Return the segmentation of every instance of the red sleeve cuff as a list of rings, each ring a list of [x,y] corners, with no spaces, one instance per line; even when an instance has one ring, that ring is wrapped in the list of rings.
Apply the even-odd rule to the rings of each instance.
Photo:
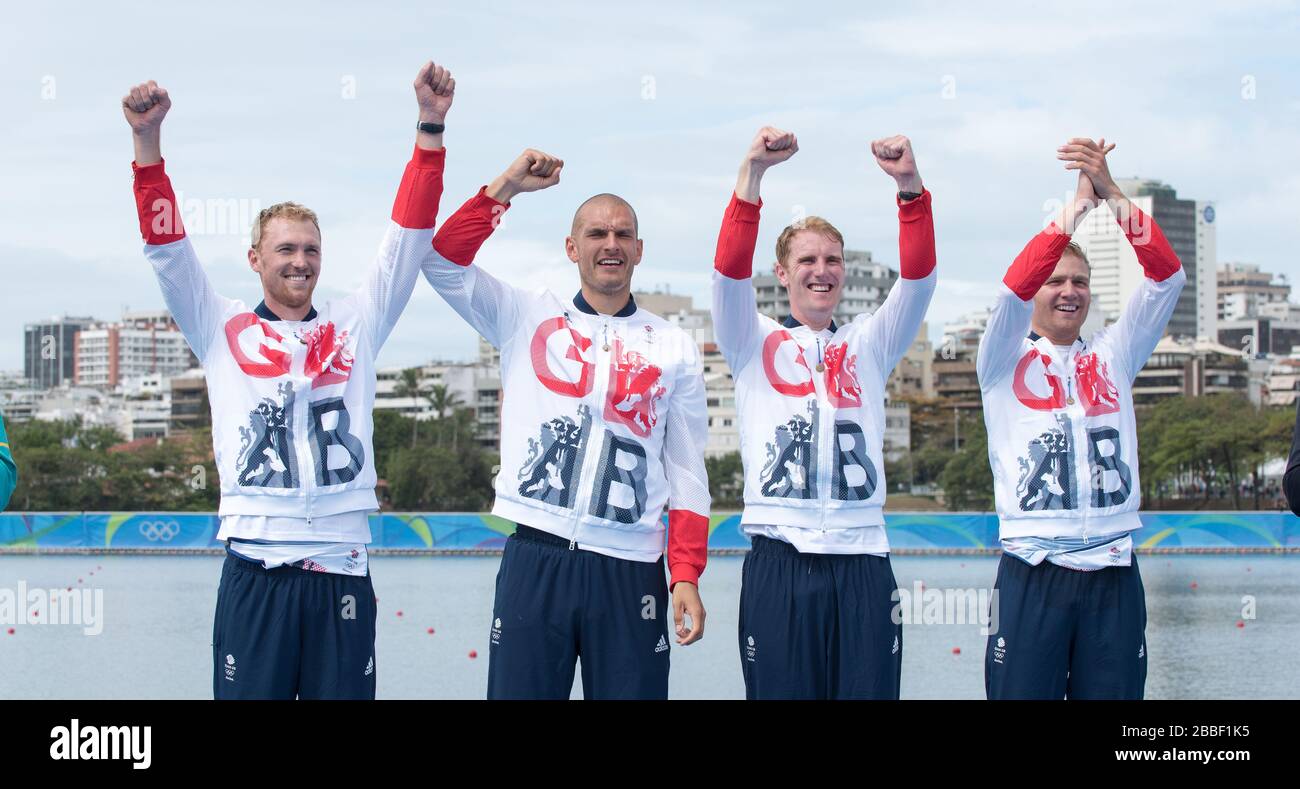
[[[140,186],[158,185],[166,182],[168,178],[165,172],[165,159],[153,164],[142,166],[133,161],[132,168],[136,184]]]
[[[899,217],[901,221],[907,222],[916,221],[931,212],[931,202],[932,196],[929,190],[924,187],[921,196],[910,201],[904,201],[896,195],[896,202],[900,210]]]
[[[725,212],[715,255],[715,269],[728,278],[736,280],[748,279],[752,276],[753,260],[762,203],[761,198],[757,204],[743,200],[734,193]]]
[[[180,212],[170,180],[165,172],[164,160],[142,167],[133,162],[134,181],[133,188],[141,234],[146,244],[153,245],[169,244],[184,238],[185,232]]]
[[[500,218],[509,207],[510,203],[502,203],[486,195],[486,184],[464,204],[441,226],[433,241],[434,250],[448,260],[463,267],[471,265],[479,249],[499,223]]]
[[[443,187],[443,170],[445,158],[445,149],[429,150],[416,146],[412,157],[403,174],[392,210],[392,220],[400,226],[409,229],[429,229],[435,226],[438,209]]]
[[[670,574],[671,580],[669,585],[670,591],[675,584],[679,582],[687,582],[698,586],[700,573],[694,566],[684,563],[680,563],[670,568]]]
[[[419,169],[443,168],[445,162],[446,148],[432,149],[428,149],[422,148],[417,145],[414,150],[412,158],[412,163]]]
[[[667,562],[670,569],[670,587],[681,580],[697,584],[707,562],[707,546],[709,527],[708,519],[703,515],[687,510],[669,510],[669,524]]]
[[[1050,226],[1031,239],[1012,264],[1003,279],[1004,284],[1015,293],[1023,301],[1030,301],[1051,275],[1071,237],[1065,233],[1053,222]]]
[[[763,203],[760,196],[758,203],[752,203],[741,198],[733,192],[732,198],[728,205],[726,217],[730,219],[735,219],[740,221],[757,223],[760,219],[761,208]]]
[[[906,279],[925,279],[936,267],[936,249],[933,225],[931,194],[928,189],[923,189],[921,196],[905,203],[896,197],[899,209],[900,276]]]
[[[1131,203],[1130,214],[1127,224],[1117,217],[1117,221],[1132,246],[1146,276],[1158,282],[1166,280],[1182,268],[1182,264],[1161,230],[1155,221]]]

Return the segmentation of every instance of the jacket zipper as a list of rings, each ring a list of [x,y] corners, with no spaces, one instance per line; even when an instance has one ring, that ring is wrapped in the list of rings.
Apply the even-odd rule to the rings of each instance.
[[[602,344],[595,354],[595,382],[594,391],[598,395],[593,407],[599,414],[603,414],[605,399],[608,393],[609,379],[609,347],[608,339],[609,319],[605,318],[601,328]],[[583,500],[575,503],[577,516],[575,520],[569,543],[569,551],[577,550],[576,539],[583,515],[588,511],[595,488],[591,483],[594,479],[595,469],[601,460],[598,453],[592,462],[584,463],[579,489],[587,492]],[[592,448],[591,443],[597,437],[589,436],[587,450]],[[594,428],[598,423],[593,416],[592,424]],[[604,437],[603,433],[600,438],[603,443]],[[616,331],[615,336],[617,342],[618,336]]]

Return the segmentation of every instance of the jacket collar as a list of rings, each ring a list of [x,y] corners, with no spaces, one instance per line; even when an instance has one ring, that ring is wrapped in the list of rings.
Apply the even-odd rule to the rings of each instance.
[[[782,322],[782,326],[786,328],[796,328],[804,325],[792,315],[788,315]],[[833,319],[832,319],[829,325],[829,331],[833,334],[839,329]]]
[[[270,310],[264,300],[254,310],[255,314],[261,319],[269,321],[281,321],[282,319]],[[317,310],[312,306],[307,314],[302,320],[304,322],[315,320],[317,316]]]
[[[595,308],[591,306],[580,290],[575,296],[573,300],[574,305],[581,312],[592,315],[597,315],[599,314]],[[634,314],[637,310],[637,306],[632,295],[630,294],[626,305],[613,315],[613,317],[628,317]]]

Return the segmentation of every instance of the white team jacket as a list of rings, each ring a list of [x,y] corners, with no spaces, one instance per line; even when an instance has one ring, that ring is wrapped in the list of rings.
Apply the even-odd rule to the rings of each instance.
[[[215,293],[180,222],[172,188],[161,163],[136,169],[135,189],[147,259],[152,263],[169,310],[205,370],[213,423],[213,443],[221,487],[219,514],[281,516],[300,520],[302,531],[227,535],[290,540],[370,542],[364,519],[346,533],[312,530],[312,517],[376,508],[372,413],[376,383],[374,359],[406,304],[429,248],[442,185],[443,151],[417,150],[403,177],[390,226],[362,288],[346,298],[318,305],[303,321],[280,321],[262,304],[255,308]]]
[[[1030,333],[1034,295],[1052,273],[1070,237],[1052,226],[1031,240],[1006,274],[979,348],[977,360],[1001,537],[1087,538],[1140,529],[1137,433],[1131,385],[1162,335],[1187,277],[1156,223],[1134,208],[1130,227],[1123,227],[1147,274],[1118,319],[1087,341],[1074,341],[1068,366],[1048,339]]]
[[[664,551],[663,509],[668,505],[672,544],[668,546],[668,564],[674,580],[697,581],[704,564],[710,498],[703,460],[707,421],[701,365],[695,341],[681,329],[631,302],[614,316],[598,314],[581,296],[566,300],[546,290],[525,290],[497,279],[471,261],[492,230],[502,206],[481,192],[448,219],[437,235],[423,274],[447,303],[502,354],[501,469],[496,478],[494,515],[566,538],[589,548],[656,556]]]
[[[886,494],[883,455],[885,385],[891,372],[917,336],[936,283],[930,192],[899,207],[902,275],[877,313],[859,315],[848,325],[832,327],[833,335],[826,343],[791,317],[780,323],[757,312],[751,273],[759,206],[733,197],[724,219],[713,276],[714,333],[734,378],[745,480],[742,523],[832,529],[883,526],[882,508]]]

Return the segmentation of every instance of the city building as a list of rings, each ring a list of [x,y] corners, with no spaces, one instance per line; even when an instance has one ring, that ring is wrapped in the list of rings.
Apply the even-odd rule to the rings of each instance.
[[[1250,396],[1257,403],[1262,395],[1262,386],[1251,386],[1251,378],[1261,377],[1259,371],[1254,370],[1239,350],[1206,340],[1176,339],[1168,336],[1161,339],[1143,369],[1138,372],[1132,388],[1134,405],[1140,407],[1150,405],[1168,397],[1205,395],[1232,392]]]
[[[1187,281],[1167,328],[1167,334],[1177,337],[1217,339],[1217,238],[1214,206],[1211,202],[1179,198],[1174,188],[1156,180],[1133,178],[1117,180],[1117,184],[1133,204],[1156,221],[1183,265]],[[1085,251],[1090,261],[1093,309],[1099,309],[1107,322],[1114,321],[1132,296],[1144,275],[1133,248],[1116,221],[1111,208],[1104,203],[1086,217],[1073,238]]]
[[[125,380],[153,375],[172,376],[190,369],[198,364],[184,337],[168,312],[164,311],[125,313],[119,322],[94,324],[77,332],[75,343],[74,380],[77,385],[113,389]]]
[[[73,382],[75,377],[75,344],[77,332],[90,327],[96,321],[90,317],[55,317],[47,321],[25,324],[24,329],[24,376],[35,390],[43,390]]]

